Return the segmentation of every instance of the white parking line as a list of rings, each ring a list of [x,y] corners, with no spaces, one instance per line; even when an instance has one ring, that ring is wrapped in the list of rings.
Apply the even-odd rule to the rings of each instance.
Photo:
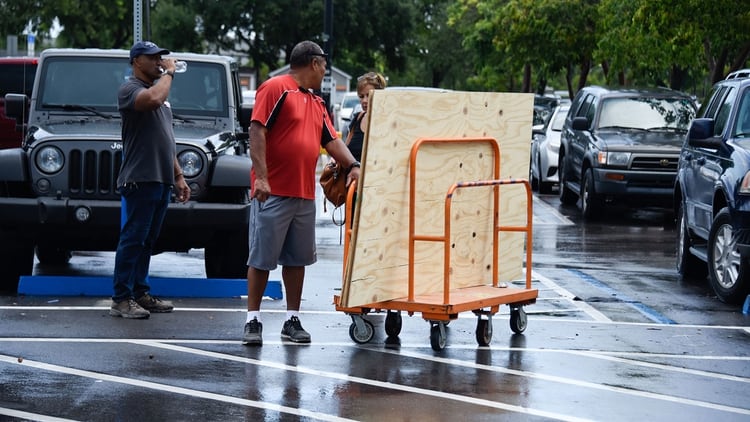
[[[423,395],[510,411],[560,420],[584,420],[573,416],[455,394],[352,376],[346,374],[315,369],[203,350],[179,344],[238,344],[238,342],[199,340],[195,341],[187,340],[93,339],[53,339],[17,338],[13,341],[34,342],[103,342],[130,343],[217,359],[261,366],[393,390]],[[636,390],[572,378],[489,365],[426,354],[420,352],[407,350],[408,346],[402,344],[398,350],[367,348],[371,352],[407,357],[460,367],[489,371],[583,388],[603,391],[750,416],[750,409],[746,409],[669,395]],[[28,360],[19,363],[16,357],[0,355],[0,361],[13,364],[22,364],[41,369],[105,380],[237,404],[274,410],[284,411],[281,406],[155,383],[85,371]],[[671,371],[709,378],[735,382],[750,383],[748,378],[661,364],[657,364],[616,357],[612,355],[628,353],[566,350],[562,349],[544,349],[491,347],[488,349],[522,351],[526,353],[556,353],[573,354],[591,358],[615,361],[624,365],[645,366],[666,371]],[[750,357],[734,356],[690,356],[694,359],[744,360],[750,362]],[[684,355],[665,355],[669,358],[684,358]],[[316,415],[322,418],[333,415]],[[319,343],[324,346],[332,343]]]
[[[337,373],[306,368],[301,366],[292,366],[278,363],[195,349],[187,347],[160,343],[149,340],[137,340],[132,342],[142,345],[226,360],[290,371],[348,382],[358,383],[393,390],[423,395],[530,415],[564,421],[581,422],[591,420],[583,418],[482,399],[388,382],[379,381]],[[172,393],[180,394],[228,403],[270,410],[327,421],[349,421],[349,419],[331,415],[262,402],[164,384],[82,370],[25,359],[20,363],[17,358],[0,354],[0,362],[27,366],[38,369],[118,383]]]
[[[8,416],[25,420],[40,422],[78,422],[75,420],[67,419],[34,413],[22,411],[1,407],[0,408],[0,415]]]
[[[550,279],[542,275],[535,271],[532,271],[532,279],[539,280],[539,282],[562,297],[566,299],[575,307],[584,312],[597,322],[612,322],[611,319],[585,302],[580,300],[573,300],[576,296],[571,292],[565,289]]]
[[[0,354],[0,362],[26,366],[38,369],[94,379],[172,393],[212,400],[227,403],[269,410],[326,421],[352,421],[352,420],[328,414],[293,408],[272,403],[239,398],[230,396],[174,386],[124,377],[115,376],[89,371],[24,359],[20,363],[18,358]]]

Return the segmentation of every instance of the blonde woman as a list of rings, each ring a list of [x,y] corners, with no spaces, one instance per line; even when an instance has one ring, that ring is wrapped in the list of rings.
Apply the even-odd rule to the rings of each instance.
[[[367,125],[366,114],[368,111],[369,94],[371,90],[384,89],[387,83],[385,79],[381,74],[374,72],[369,72],[357,78],[357,92],[362,110],[353,115],[349,127],[349,131],[345,142],[354,157],[357,161],[361,161],[362,149],[363,147],[364,135],[367,130]]]

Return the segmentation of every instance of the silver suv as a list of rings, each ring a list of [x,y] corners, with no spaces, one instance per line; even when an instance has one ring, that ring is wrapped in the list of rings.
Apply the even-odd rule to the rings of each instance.
[[[615,90],[591,85],[579,91],[573,101],[562,130],[558,169],[560,186],[559,193],[562,204],[575,204],[580,197],[583,216],[588,219],[603,215],[603,207],[617,203],[630,206],[654,205],[670,208],[681,145],[688,126],[696,111],[694,101],[688,95],[668,89],[627,89]]]

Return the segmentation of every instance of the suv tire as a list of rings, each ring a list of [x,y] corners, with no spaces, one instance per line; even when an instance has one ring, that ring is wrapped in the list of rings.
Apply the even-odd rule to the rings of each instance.
[[[72,251],[49,245],[36,245],[36,255],[41,265],[51,265],[55,266],[68,264],[72,256]]]
[[[584,219],[588,220],[592,220],[599,216],[602,206],[601,200],[597,197],[594,186],[594,178],[592,169],[587,169],[584,177],[580,195],[581,201],[581,208]]]
[[[559,160],[558,170],[559,176],[559,198],[562,204],[567,205],[572,205],[576,203],[578,199],[578,195],[572,190],[566,186],[566,174],[567,170],[565,164],[565,157],[561,153]]]
[[[536,191],[540,188],[540,184],[541,182],[539,178],[535,177],[533,170],[533,166],[531,161],[529,167],[529,180],[532,191]]]
[[[9,292],[16,292],[20,277],[32,274],[34,259],[34,246],[29,243],[13,237],[13,235],[7,237],[7,232],[0,232],[0,239],[4,240],[3,244],[0,244],[0,291]]]
[[[677,219],[676,226],[679,231],[678,233],[676,249],[677,253],[677,257],[676,262],[677,270],[683,279],[692,279],[701,280],[705,279],[708,274],[708,266],[700,259],[691,253],[690,249],[693,245],[693,240],[690,235],[687,225],[687,220],[685,215],[686,211],[684,207],[684,203],[681,200],[676,217]]]
[[[748,273],[749,269],[747,260],[742,259],[734,236],[729,209],[725,207],[714,218],[711,228],[708,241],[708,253],[709,279],[711,286],[721,301],[732,304],[741,303],[747,295],[749,278]]]
[[[204,253],[205,269],[207,278],[234,279],[247,277],[247,267],[246,263],[249,253],[248,234],[248,230],[239,230],[236,232],[218,232],[212,241],[205,248]]]

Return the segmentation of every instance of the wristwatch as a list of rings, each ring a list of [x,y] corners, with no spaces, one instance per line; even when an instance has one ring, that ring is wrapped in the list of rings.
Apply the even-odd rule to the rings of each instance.
[[[167,75],[168,75],[174,79],[175,73],[174,71],[168,71],[164,73]]]
[[[349,167],[347,170],[349,171],[354,168],[361,168],[361,163],[358,161],[354,161]]]

